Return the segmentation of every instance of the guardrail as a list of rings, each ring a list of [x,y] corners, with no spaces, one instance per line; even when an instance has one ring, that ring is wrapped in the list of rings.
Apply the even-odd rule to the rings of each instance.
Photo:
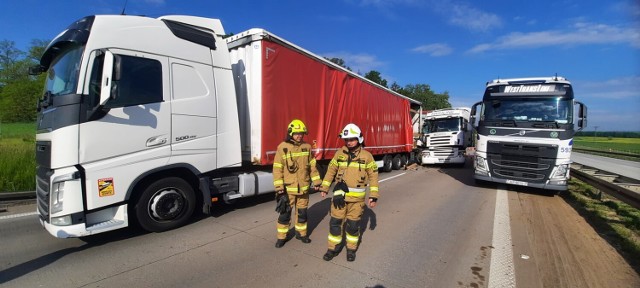
[[[20,192],[4,192],[0,193],[0,201],[11,201],[18,200],[35,199],[36,197],[35,191],[22,191]]]
[[[623,152],[609,151],[593,149],[583,148],[579,148],[573,147],[572,150],[580,152],[579,151],[595,153],[608,154],[621,156],[632,157],[640,158],[640,154],[628,153]]]
[[[571,175],[592,186],[598,189],[602,192],[616,198],[625,203],[637,209],[640,209],[640,181],[622,176],[595,168],[583,165],[578,163],[573,163],[571,170]]]

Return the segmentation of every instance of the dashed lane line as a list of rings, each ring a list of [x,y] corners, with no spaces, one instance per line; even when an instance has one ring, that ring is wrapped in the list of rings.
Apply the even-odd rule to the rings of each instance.
[[[498,287],[516,287],[514,263],[513,258],[512,243],[510,226],[509,209],[507,191],[499,188],[497,191],[493,230],[492,243],[493,249],[491,253],[491,257],[489,279],[489,288]]]

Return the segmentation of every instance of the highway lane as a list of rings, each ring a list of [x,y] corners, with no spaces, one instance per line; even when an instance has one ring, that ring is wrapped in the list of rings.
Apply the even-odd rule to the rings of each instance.
[[[633,179],[640,180],[640,162],[617,159],[595,155],[580,153],[572,152],[571,156],[571,160],[578,163],[620,175]]]
[[[497,279],[523,287],[548,287],[549,283],[559,283],[558,288],[587,283],[581,287],[596,287],[600,283],[640,285],[637,274],[591,228],[559,197],[553,197],[516,187],[475,187],[470,164],[466,168],[440,167],[381,173],[381,197],[378,207],[366,210],[362,227],[362,242],[355,262],[346,262],[344,251],[329,263],[321,259],[327,245],[329,199],[320,198],[319,192],[312,194],[309,215],[310,245],[293,239],[280,249],[274,248],[276,215],[272,195],[242,200],[234,205],[222,207],[211,217],[196,218],[190,225],[162,233],[143,233],[134,229],[126,229],[82,239],[55,239],[39,227],[36,216],[0,219],[0,230],[3,246],[0,256],[0,286],[5,287],[266,287],[487,287]],[[496,227],[504,229],[504,222],[497,216],[496,203],[500,192],[506,198],[510,244],[495,240]],[[514,275],[495,276],[501,261],[508,264],[510,260]],[[505,244],[513,248],[511,254],[497,262],[494,250],[503,249]],[[554,242],[571,253],[559,253]],[[572,221],[553,221],[555,217],[564,217]],[[593,268],[568,269],[564,266]],[[626,273],[619,277],[612,270]],[[571,246],[575,242],[584,248]]]

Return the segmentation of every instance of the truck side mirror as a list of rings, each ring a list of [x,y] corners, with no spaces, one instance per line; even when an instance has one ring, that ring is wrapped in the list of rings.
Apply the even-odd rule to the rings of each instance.
[[[481,102],[477,102],[472,106],[470,114],[470,120],[469,120],[471,124],[474,129],[477,128],[478,125],[476,115],[477,111],[477,107],[483,103]]]
[[[108,100],[112,99],[116,99],[118,94],[118,82],[121,77],[122,65],[121,56],[115,55],[109,51],[104,52],[103,78],[101,82],[100,105],[105,105]]]
[[[36,65],[32,66],[30,66],[28,71],[29,75],[35,76],[39,75],[44,72],[46,71],[46,67],[43,66],[39,64]]]
[[[110,99],[114,100],[118,98],[119,92],[119,87],[118,85],[121,78],[122,70],[122,58],[118,55],[114,55],[114,60],[112,78],[112,82],[110,95]]]
[[[114,55],[109,51],[105,51],[103,69],[101,83],[100,98],[99,105],[105,105],[108,100],[110,99],[112,90],[111,88],[113,83],[113,79]]]
[[[579,131],[587,127],[587,106],[580,102],[576,101],[576,103],[578,106],[578,128],[577,130]]]

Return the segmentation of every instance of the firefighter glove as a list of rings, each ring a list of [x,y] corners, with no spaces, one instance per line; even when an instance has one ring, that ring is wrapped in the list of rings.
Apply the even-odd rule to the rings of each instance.
[[[342,209],[346,206],[345,199],[344,195],[334,195],[332,199],[333,204],[336,209]]]
[[[277,193],[276,196],[276,207],[275,211],[279,213],[279,214],[288,213],[290,212],[290,207],[288,201],[288,197],[286,193]]]
[[[332,200],[333,204],[336,209],[342,209],[346,206],[345,199],[345,195],[348,191],[348,188],[345,182],[341,181],[336,184],[333,191],[333,196]]]

